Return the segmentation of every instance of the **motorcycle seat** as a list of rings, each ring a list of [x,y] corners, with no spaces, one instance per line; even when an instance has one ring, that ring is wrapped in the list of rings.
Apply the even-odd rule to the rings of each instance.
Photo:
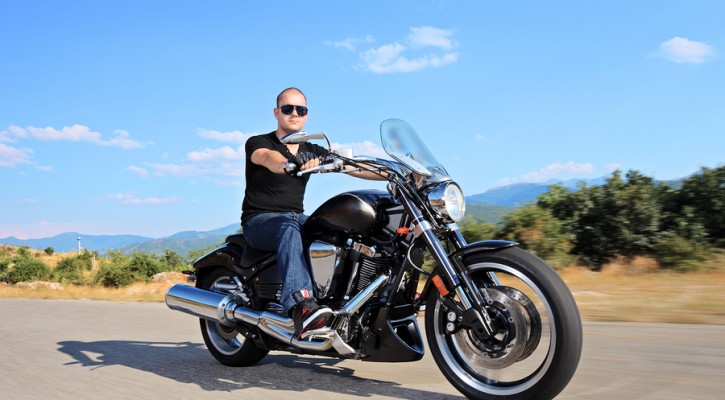
[[[241,258],[238,265],[242,268],[247,268],[252,266],[262,259],[274,253],[274,252],[259,250],[249,245],[244,238],[243,233],[229,235],[226,239],[226,243],[231,243],[241,248]]]

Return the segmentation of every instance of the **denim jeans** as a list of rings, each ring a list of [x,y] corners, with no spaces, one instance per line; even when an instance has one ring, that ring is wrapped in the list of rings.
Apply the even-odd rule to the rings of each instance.
[[[283,280],[283,286],[280,300],[287,313],[296,304],[292,296],[292,293],[305,289],[314,294],[308,259],[308,255],[304,251],[301,234],[302,226],[308,217],[304,214],[291,212],[265,212],[254,216],[242,224],[244,236],[247,243],[258,250],[277,252],[277,262],[280,274]]]

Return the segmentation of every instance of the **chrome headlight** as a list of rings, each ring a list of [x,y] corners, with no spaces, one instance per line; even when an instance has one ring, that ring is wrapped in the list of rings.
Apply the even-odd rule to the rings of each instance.
[[[456,223],[463,219],[465,212],[465,201],[464,196],[459,186],[453,182],[444,182],[429,191],[427,197],[430,205],[438,216],[448,223]]]

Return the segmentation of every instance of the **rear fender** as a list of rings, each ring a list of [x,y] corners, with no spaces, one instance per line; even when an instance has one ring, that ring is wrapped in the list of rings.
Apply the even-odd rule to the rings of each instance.
[[[223,267],[236,274],[242,274],[239,264],[242,256],[242,250],[240,247],[230,243],[225,243],[194,261],[193,265],[197,279],[197,286],[201,285],[208,274],[214,269],[218,267]]]

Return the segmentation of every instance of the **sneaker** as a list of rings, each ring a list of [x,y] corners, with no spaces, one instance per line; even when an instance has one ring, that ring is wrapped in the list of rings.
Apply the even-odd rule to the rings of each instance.
[[[295,338],[300,339],[305,332],[324,327],[332,316],[332,311],[329,307],[323,306],[319,306],[313,297],[305,297],[301,292],[296,292],[293,297],[298,302],[292,311],[292,317],[294,321],[295,329]]]

